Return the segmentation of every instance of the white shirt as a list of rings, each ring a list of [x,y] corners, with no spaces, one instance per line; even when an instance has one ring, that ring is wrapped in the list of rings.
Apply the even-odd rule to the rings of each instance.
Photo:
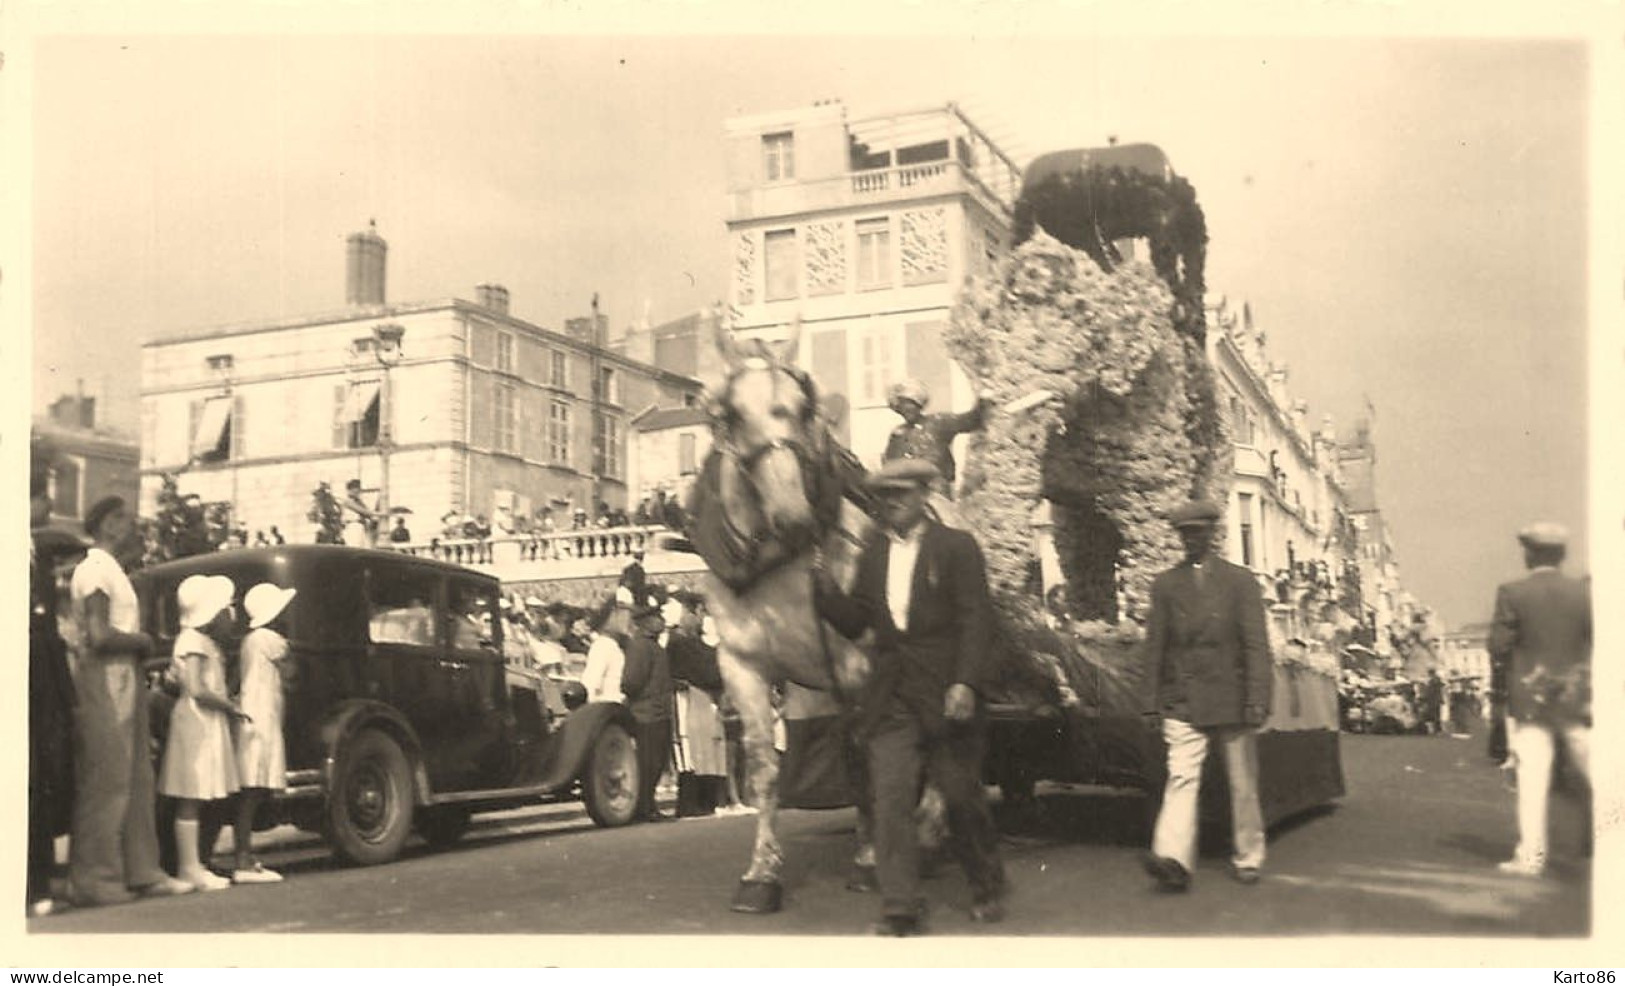
[[[71,594],[76,614],[83,623],[82,606],[89,598],[99,592],[106,596],[109,606],[109,625],[114,630],[127,633],[139,632],[139,611],[137,598],[130,580],[114,558],[100,547],[91,547],[82,562],[75,568],[71,580]],[[88,627],[81,626],[81,632],[88,641]]]
[[[596,634],[593,639],[588,652],[586,664],[580,680],[587,691],[588,701],[603,701],[620,702],[625,699],[620,687],[625,658],[624,652],[612,636],[605,634]]]
[[[890,542],[886,589],[887,604],[895,626],[901,631],[906,631],[908,626],[908,612],[914,573],[925,523],[916,523],[911,531],[906,535],[889,534]]]

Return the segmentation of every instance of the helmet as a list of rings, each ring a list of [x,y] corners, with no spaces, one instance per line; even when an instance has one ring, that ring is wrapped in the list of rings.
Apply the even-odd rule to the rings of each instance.
[[[923,408],[928,404],[930,397],[929,391],[925,384],[917,379],[911,378],[893,385],[889,390],[888,405],[895,410],[900,400],[910,400]]]

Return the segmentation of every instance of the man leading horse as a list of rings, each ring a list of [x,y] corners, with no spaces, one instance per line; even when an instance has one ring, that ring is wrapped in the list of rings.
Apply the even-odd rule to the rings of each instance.
[[[832,693],[850,711],[870,672],[868,656],[847,638],[828,629],[814,608],[814,561],[830,583],[851,584],[858,568],[855,531],[867,527],[866,519],[852,501],[865,500],[861,466],[831,438],[828,423],[821,419],[813,381],[787,361],[799,341],[799,318],[787,343],[776,349],[759,342],[751,349],[737,344],[716,319],[716,341],[730,374],[717,403],[717,440],[696,487],[688,532],[710,569],[705,591],[719,634],[718,663],[728,693],[741,718],[748,776],[759,818],[750,866],[741,880],[732,908],[739,911],[770,914],[781,906],[782,851],[776,832],[779,762],[773,743],[773,689],[786,683]],[[859,841],[866,844],[870,823],[869,806],[860,802]]]

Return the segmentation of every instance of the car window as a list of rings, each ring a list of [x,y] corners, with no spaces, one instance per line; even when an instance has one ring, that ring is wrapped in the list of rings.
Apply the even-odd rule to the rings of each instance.
[[[408,570],[374,570],[370,571],[368,588],[369,638],[371,642],[434,646],[433,607],[437,580],[434,573]]]
[[[446,638],[450,647],[460,650],[481,650],[500,653],[501,638],[496,628],[498,624],[497,593],[495,586],[452,580],[449,587],[449,597],[446,618]]]

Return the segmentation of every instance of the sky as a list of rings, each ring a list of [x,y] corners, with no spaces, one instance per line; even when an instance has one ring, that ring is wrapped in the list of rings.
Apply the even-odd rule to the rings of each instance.
[[[586,311],[595,291],[615,324],[679,317],[726,294],[723,121],[729,117],[841,98],[854,116],[957,102],[1020,163],[1046,151],[1119,141],[1157,143],[1195,187],[1209,223],[1208,290],[1251,305],[1273,359],[1290,364],[1290,390],[1348,432],[1369,401],[1375,407],[1379,496],[1409,588],[1449,625],[1487,619],[1495,585],[1522,567],[1512,532],[1534,518],[1558,519],[1575,531],[1574,568],[1585,569],[1588,249],[1588,49],[1567,41],[1223,38],[901,38],[124,36],[38,37],[33,50],[33,407],[40,408],[81,380],[135,436],[140,341],[178,329],[336,310],[344,305],[344,238],[375,218],[389,248],[389,300],[471,297],[478,282],[506,284],[515,315],[551,328]]]

